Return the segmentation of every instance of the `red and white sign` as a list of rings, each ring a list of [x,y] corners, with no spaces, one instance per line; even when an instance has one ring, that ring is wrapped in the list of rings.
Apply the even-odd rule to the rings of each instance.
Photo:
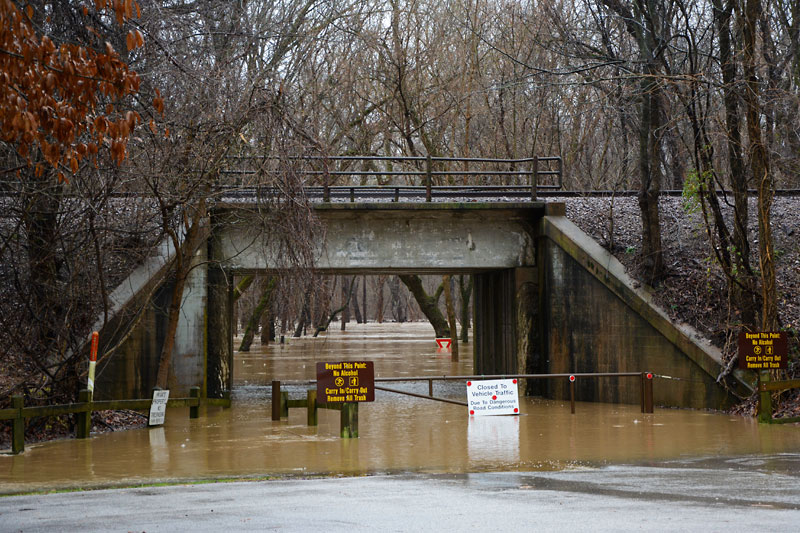
[[[450,349],[451,347],[452,340],[449,338],[436,338],[436,342],[438,346],[439,349]]]
[[[472,416],[519,415],[519,406],[518,385],[516,379],[503,379],[501,380],[467,381],[467,397],[469,414]]]

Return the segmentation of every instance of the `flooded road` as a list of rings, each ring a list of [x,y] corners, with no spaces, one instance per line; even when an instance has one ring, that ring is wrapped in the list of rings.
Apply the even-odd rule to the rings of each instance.
[[[760,425],[753,420],[709,412],[657,408],[653,415],[642,415],[639,406],[579,403],[573,416],[568,403],[531,398],[521,400],[521,416],[469,417],[465,407],[376,391],[376,402],[359,405],[359,439],[339,439],[339,412],[320,410],[318,427],[306,427],[306,409],[292,409],[288,420],[271,421],[270,381],[314,380],[315,361],[374,360],[376,377],[435,375],[463,375],[472,373],[470,346],[462,346],[461,363],[451,363],[449,353],[438,353],[429,324],[352,325],[342,334],[335,323],[329,336],[316,339],[289,339],[289,345],[273,345],[235,356],[233,408],[208,408],[198,419],[190,420],[187,409],[169,409],[164,427],[98,435],[86,440],[68,440],[28,445],[20,456],[0,455],[0,493],[60,488],[150,483],[162,480],[296,475],[422,472],[427,474],[552,471],[569,467],[776,454],[800,452],[800,427]],[[465,399],[464,383],[435,383],[434,395]],[[427,394],[427,383],[399,383],[390,386]],[[308,386],[289,386],[290,398],[302,398]]]

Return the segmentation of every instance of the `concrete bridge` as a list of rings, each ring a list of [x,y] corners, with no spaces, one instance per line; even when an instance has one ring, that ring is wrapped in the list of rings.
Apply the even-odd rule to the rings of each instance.
[[[751,387],[741,374],[729,376],[724,384],[716,382],[721,370],[721,355],[689,328],[672,324],[644,290],[636,287],[620,263],[565,218],[564,204],[530,201],[519,203],[325,203],[314,207],[327,231],[316,249],[316,266],[321,272],[336,274],[419,273],[424,274],[461,273],[474,275],[474,370],[480,374],[649,371],[679,379],[659,380],[655,388],[656,405],[723,408],[733,401],[732,391],[748,395]],[[233,277],[238,274],[281,270],[283,265],[259,231],[252,205],[244,202],[219,205],[212,214],[206,245],[197,249],[194,268],[186,288],[170,374],[170,389],[178,394],[198,384],[209,398],[231,388],[233,361],[232,305]],[[97,396],[146,397],[154,384],[171,282],[165,277],[171,252],[168,248],[136,272],[115,294],[120,312],[103,336],[108,346],[118,346],[99,372]],[[606,379],[580,382],[578,392],[580,400],[639,403],[639,384]],[[527,393],[557,398],[566,395],[566,385],[547,381],[527,383]]]

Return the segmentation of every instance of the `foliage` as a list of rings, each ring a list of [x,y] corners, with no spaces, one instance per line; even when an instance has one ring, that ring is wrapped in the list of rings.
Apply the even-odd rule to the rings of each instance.
[[[38,150],[45,162],[57,169],[59,178],[64,179],[63,169],[68,168],[73,174],[77,172],[81,161],[88,156],[96,156],[101,147],[108,145],[113,160],[120,164],[125,158],[127,141],[141,118],[135,111],[118,112],[114,102],[137,92],[140,84],[139,76],[126,65],[109,42],[105,41],[100,51],[87,46],[66,41],[57,43],[42,30],[36,31],[36,24],[48,26],[54,23],[42,13],[37,13],[30,4],[23,12],[12,0],[0,0],[0,137],[5,142],[12,143],[28,165],[36,164],[37,174],[44,172],[32,151]],[[121,25],[139,11],[139,5],[129,0],[122,1],[94,0],[96,12],[113,15]],[[131,30],[126,38],[129,50],[143,46],[143,35],[137,30]],[[98,41],[102,38],[89,24],[89,8],[85,5],[82,10],[87,22],[87,29]],[[101,104],[100,95],[109,102],[104,108]]]
[[[700,196],[703,187],[703,183],[707,183],[710,176],[708,176],[709,172],[705,172],[702,178],[697,170],[693,169],[687,175],[683,183],[682,196],[683,201],[682,204],[684,211],[688,214],[695,214],[701,210],[701,204],[702,200]]]

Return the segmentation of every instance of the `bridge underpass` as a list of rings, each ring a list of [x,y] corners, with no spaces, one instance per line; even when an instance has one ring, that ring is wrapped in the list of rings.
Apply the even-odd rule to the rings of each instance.
[[[721,355],[689,329],[672,324],[635,285],[615,259],[564,218],[564,204],[527,201],[523,203],[438,203],[320,204],[314,207],[326,230],[316,250],[316,266],[321,273],[340,274],[412,273],[423,274],[461,273],[474,275],[474,369],[477,374],[651,371],[674,379],[658,381],[655,390],[656,405],[725,408],[733,399],[731,391],[748,394],[745,376],[731,375],[721,384],[716,381],[721,369]],[[200,246],[184,299],[170,376],[170,389],[177,393],[200,384],[207,397],[218,397],[232,386],[233,351],[232,310],[233,277],[240,274],[278,272],[286,265],[258,228],[257,213],[250,202],[219,204],[211,214],[207,246]],[[150,310],[102,370],[103,379],[98,379],[98,397],[147,396],[154,383],[164,317],[157,303],[164,288],[150,296]],[[638,403],[639,385],[598,380],[579,384],[578,395],[583,400]],[[565,384],[541,382],[527,384],[527,393],[563,399],[568,394]]]

